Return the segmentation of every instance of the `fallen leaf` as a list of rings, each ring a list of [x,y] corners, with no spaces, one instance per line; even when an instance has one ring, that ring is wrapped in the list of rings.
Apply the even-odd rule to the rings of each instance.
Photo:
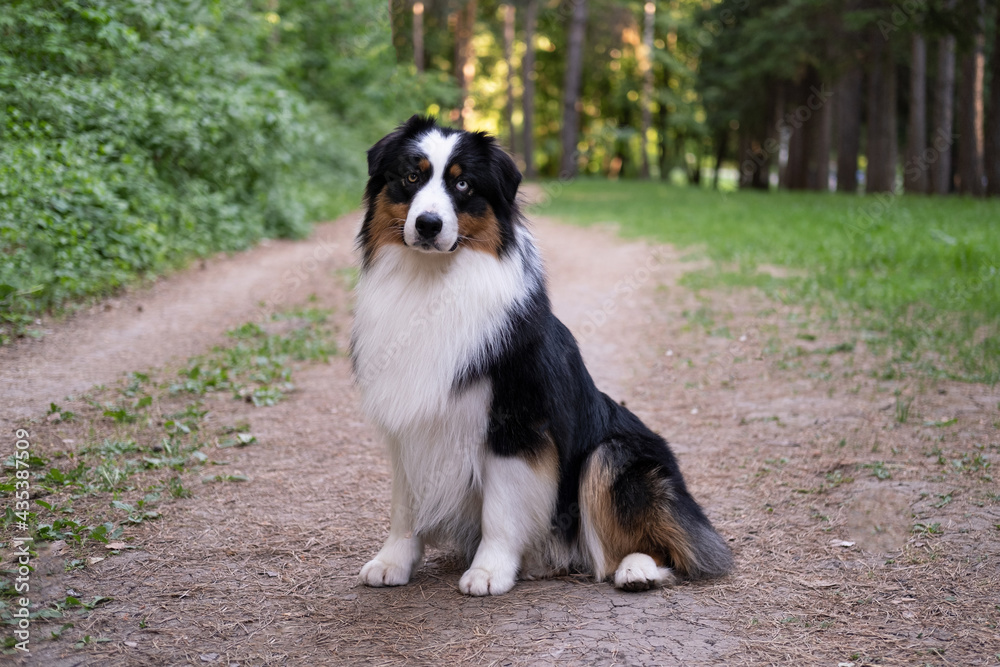
[[[839,540],[836,539],[831,541],[831,546],[843,547],[847,548],[855,545],[855,541],[851,541]]]

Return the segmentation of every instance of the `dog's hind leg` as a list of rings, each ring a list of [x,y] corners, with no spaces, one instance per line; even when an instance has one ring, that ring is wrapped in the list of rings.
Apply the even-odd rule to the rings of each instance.
[[[672,583],[674,572],[685,578],[696,579],[723,575],[732,567],[729,549],[686,489],[676,463],[666,457],[655,458],[632,443],[613,440],[603,444],[591,454],[582,477],[580,491],[582,540],[597,580],[604,580],[613,570],[615,586],[629,590],[641,590]]]
[[[483,485],[482,538],[470,568],[460,577],[459,588],[462,593],[475,596],[500,595],[510,590],[515,584],[525,549],[534,538],[548,530],[555,501],[557,486],[557,463],[553,449],[530,462],[518,456],[498,456],[490,453],[485,460]]]

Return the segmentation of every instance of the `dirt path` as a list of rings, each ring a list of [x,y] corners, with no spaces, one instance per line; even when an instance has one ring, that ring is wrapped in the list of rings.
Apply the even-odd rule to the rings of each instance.
[[[670,248],[618,240],[610,229],[579,229],[540,219],[533,224],[548,267],[555,310],[580,339],[585,358],[598,383],[671,440],[694,493],[735,548],[738,572],[725,580],[636,595],[575,578],[522,583],[501,599],[469,599],[456,592],[461,566],[447,553],[433,552],[410,586],[377,591],[356,585],[357,571],[377,549],[388,527],[388,461],[359,414],[347,359],[340,356],[296,373],[297,392],[272,408],[256,408],[222,397],[211,402],[213,420],[248,419],[260,445],[235,451],[231,467],[250,482],[199,486],[194,497],[173,502],[162,519],[135,527],[135,549],[79,571],[46,574],[44,588],[56,599],[66,591],[114,597],[72,630],[110,641],[75,650],[67,640],[41,643],[26,664],[64,665],[581,664],[914,664],[995,664],[998,577],[997,486],[977,474],[938,468],[925,451],[936,445],[947,461],[980,444],[986,456],[997,451],[997,392],[979,386],[883,380],[861,342],[847,351],[848,332],[823,330],[797,312],[748,291],[694,293],[677,283],[693,267]],[[261,299],[294,306],[315,293],[319,304],[333,308],[343,350],[350,322],[345,279],[356,216],[320,226],[308,242],[271,244],[176,276],[67,323],[41,341],[0,351],[4,380],[0,393],[5,426],[40,416],[49,402],[131,371],[179,361],[222,339],[224,330],[259,316]],[[913,395],[915,415],[956,418],[948,428],[898,423],[892,412],[894,389]],[[941,527],[938,533],[913,536],[916,521]],[[876,457],[890,477],[871,476]]]

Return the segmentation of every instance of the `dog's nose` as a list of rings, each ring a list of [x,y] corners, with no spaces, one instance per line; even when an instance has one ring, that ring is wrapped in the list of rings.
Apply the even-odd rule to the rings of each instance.
[[[431,213],[423,213],[417,217],[415,224],[417,232],[421,239],[429,240],[435,237],[442,229],[442,220],[437,214]]]

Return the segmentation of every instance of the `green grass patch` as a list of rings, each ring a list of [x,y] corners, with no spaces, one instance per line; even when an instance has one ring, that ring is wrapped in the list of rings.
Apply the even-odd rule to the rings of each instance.
[[[204,480],[223,482],[249,481],[246,476],[235,472],[215,474],[214,470],[228,463],[227,451],[260,445],[247,420],[210,420],[205,394],[214,391],[229,391],[235,399],[254,405],[249,410],[274,404],[293,390],[293,373],[302,363],[324,361],[337,352],[327,310],[311,308],[278,313],[265,323],[249,323],[228,332],[231,341],[189,361],[177,375],[172,372],[131,373],[115,386],[95,388],[90,395],[66,400],[65,407],[52,403],[46,416],[27,427],[33,447],[27,459],[17,460],[13,454],[0,462],[0,496],[7,508],[0,516],[0,543],[7,543],[15,535],[29,534],[38,542],[65,541],[71,550],[67,567],[84,567],[96,557],[105,558],[113,543],[127,544],[131,527],[158,519],[169,501],[192,496],[194,474],[201,473]],[[15,511],[18,479],[30,481],[30,494]]]
[[[868,345],[889,354],[894,365],[964,380],[995,384],[1000,378],[1000,233],[1000,201],[909,196],[856,196],[814,193],[754,192],[725,193],[653,183],[586,180],[547,188],[549,201],[535,210],[578,224],[617,223],[625,237],[643,237],[696,249],[716,262],[715,269],[691,271],[683,282],[694,289],[722,286],[762,288],[768,294],[819,308],[831,319],[843,318],[864,328]],[[767,265],[791,268],[790,276],[769,270]]]

